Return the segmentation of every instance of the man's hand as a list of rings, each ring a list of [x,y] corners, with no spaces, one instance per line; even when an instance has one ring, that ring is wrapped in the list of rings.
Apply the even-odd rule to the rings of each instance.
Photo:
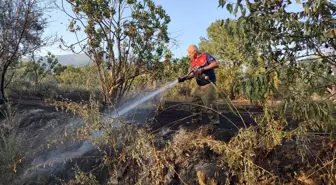
[[[199,67],[201,68],[198,68],[196,72],[197,76],[200,76],[204,71],[204,67]]]
[[[178,82],[181,83],[185,81],[186,79],[186,77],[184,76],[180,77],[178,77]]]
[[[202,75],[204,71],[204,67],[196,66],[192,69],[192,71],[194,76],[197,78],[201,77],[201,75]]]
[[[204,67],[196,66],[192,68],[192,72],[195,74],[199,74],[203,72],[204,71]]]

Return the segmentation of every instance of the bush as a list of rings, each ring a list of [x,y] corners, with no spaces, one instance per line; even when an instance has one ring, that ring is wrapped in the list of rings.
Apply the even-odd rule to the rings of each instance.
[[[193,80],[182,82],[184,83],[179,83],[174,86],[163,93],[163,98],[164,100],[177,101],[181,101],[190,100],[191,97],[196,87],[196,83],[194,79],[191,79]]]
[[[20,139],[15,135],[13,134],[8,134],[10,135],[4,134],[4,130],[0,131],[0,182],[1,182],[5,184],[6,182],[9,183],[13,178],[13,177],[18,170],[18,165],[20,164],[23,157],[23,152],[22,152]]]
[[[83,86],[89,89],[94,88],[98,88],[100,83],[97,74],[96,69],[92,66],[85,66],[80,68],[69,65],[66,70],[65,70],[56,78],[59,80],[60,84],[68,84],[74,86]]]
[[[3,122],[1,123],[0,128],[0,182],[4,184],[11,182],[18,171],[19,167],[18,167],[22,160],[25,152],[22,151],[21,141],[19,137],[15,133],[15,129],[16,131],[18,125],[16,125],[18,122],[17,118],[16,111],[10,104],[6,104],[5,109],[1,113],[5,118]]]
[[[219,68],[215,69],[217,79],[217,83],[216,84],[219,90],[223,92],[227,95],[232,99],[236,99],[239,98],[240,94],[239,93],[235,91],[234,86],[236,85],[238,78],[242,73],[242,70],[238,68],[232,67],[228,67],[221,63],[219,63]]]

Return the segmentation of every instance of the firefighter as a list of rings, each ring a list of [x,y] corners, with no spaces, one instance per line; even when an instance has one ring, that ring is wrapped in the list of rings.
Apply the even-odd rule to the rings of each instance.
[[[216,83],[216,77],[214,69],[218,67],[217,61],[213,56],[208,53],[201,53],[196,45],[190,45],[187,50],[189,56],[191,60],[188,75],[184,77],[179,77],[177,81],[181,82],[195,78],[197,83],[197,86],[192,96],[191,103],[198,106],[192,106],[191,110],[193,114],[192,123],[199,123],[202,119],[202,106],[204,106],[209,119],[211,123],[217,125],[219,124],[219,120],[217,100],[217,94],[214,86]]]

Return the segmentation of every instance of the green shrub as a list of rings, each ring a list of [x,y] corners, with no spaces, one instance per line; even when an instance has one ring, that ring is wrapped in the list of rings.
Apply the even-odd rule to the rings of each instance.
[[[99,81],[96,70],[93,66],[75,67],[71,65],[67,67],[67,69],[62,72],[57,78],[59,80],[60,84],[68,84],[74,86],[84,86],[88,88],[95,88],[99,87]]]

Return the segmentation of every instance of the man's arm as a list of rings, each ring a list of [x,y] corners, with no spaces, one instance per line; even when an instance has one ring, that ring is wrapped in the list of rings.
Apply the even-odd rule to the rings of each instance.
[[[204,67],[204,69],[203,67],[204,71],[217,68],[218,66],[218,65],[217,61],[212,61],[209,65]]]
[[[218,67],[218,64],[215,58],[211,55],[207,53],[206,59],[209,64],[210,65],[205,66],[203,69],[204,71],[214,69]]]

